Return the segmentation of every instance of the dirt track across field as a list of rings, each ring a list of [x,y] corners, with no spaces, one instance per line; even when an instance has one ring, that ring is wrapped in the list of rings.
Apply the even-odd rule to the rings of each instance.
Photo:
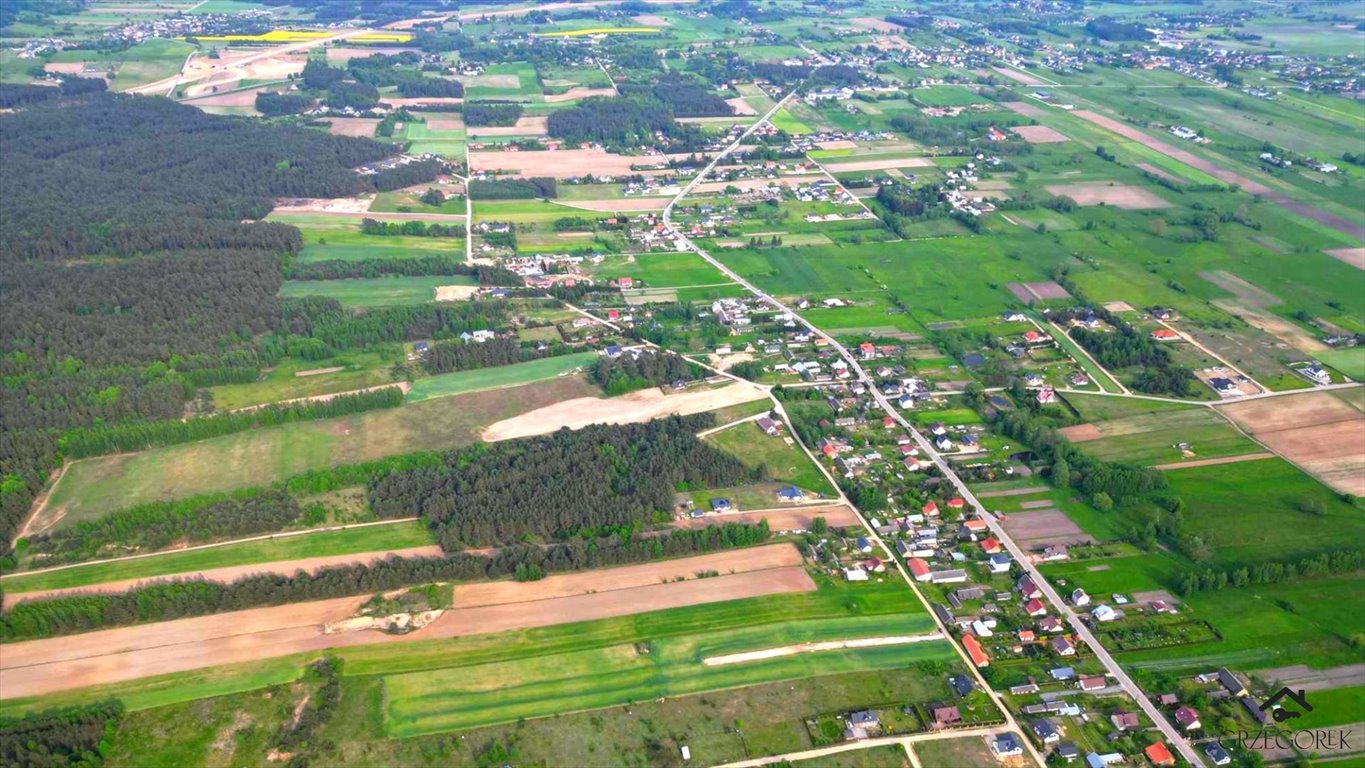
[[[1117,134],[1209,174],[1229,185],[1236,185],[1249,194],[1258,195],[1287,209],[1361,240],[1365,240],[1365,225],[1350,221],[1332,213],[1293,200],[1282,193],[1240,174],[1223,168],[1194,154],[1148,135],[1137,128],[1089,110],[1075,110],[1073,114]]]
[[[1365,496],[1365,454],[1360,450],[1365,444],[1365,415],[1355,403],[1333,393],[1308,391],[1303,394],[1250,401],[1217,406],[1222,413],[1268,448],[1303,468],[1336,490]]]
[[[1195,460],[1157,465],[1153,468],[1160,470],[1171,470],[1236,463],[1273,458],[1276,454],[1268,452],[1258,452],[1249,454]]]
[[[704,658],[702,662],[704,666],[717,666],[763,660],[813,652],[898,645],[928,641],[943,640],[944,636],[937,632],[927,634],[865,638],[837,641],[811,642],[756,651],[738,653]]]
[[[427,627],[404,636],[370,630],[323,635],[322,626],[351,616],[369,595],[259,609],[88,633],[74,636],[7,644],[0,662],[0,699],[11,699],[221,665],[358,645],[453,637],[598,619],[683,606],[816,589],[808,573],[798,565],[801,556],[791,545],[784,544],[626,567],[552,576],[535,583],[500,582],[456,587],[456,605]],[[723,575],[696,579],[697,571],[716,570]],[[686,581],[667,581],[682,575]]]
[[[736,383],[712,389],[701,389],[674,394],[665,394],[656,387],[611,398],[576,398],[544,407],[495,423],[484,430],[482,438],[490,442],[551,433],[563,427],[577,429],[593,424],[616,424],[639,423],[673,414],[688,415],[767,398],[766,391],[752,385]]]
[[[404,557],[438,557],[443,554],[439,546],[432,545],[397,550],[307,558],[209,569],[167,575],[159,577],[118,580],[80,587],[32,591],[15,593],[15,584],[22,586],[22,581],[6,584],[7,592],[3,598],[6,607],[20,602],[81,593],[114,593],[123,592],[139,586],[168,581],[199,579],[212,582],[227,583],[243,577],[264,574],[291,575],[299,571],[315,573],[324,567],[357,564],[369,564],[391,556]]]

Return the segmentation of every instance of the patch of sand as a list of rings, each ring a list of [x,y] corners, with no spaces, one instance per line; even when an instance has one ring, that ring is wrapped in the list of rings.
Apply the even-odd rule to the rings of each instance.
[[[466,300],[474,296],[478,293],[478,286],[466,285],[448,285],[446,286],[438,286],[435,290],[435,301],[440,302],[461,301]]]
[[[859,521],[855,513],[846,505],[831,506],[787,507],[719,515],[705,515],[699,518],[686,517],[674,521],[673,525],[678,528],[695,529],[731,522],[746,524],[755,524],[766,519],[771,531],[798,530],[808,530],[814,518],[818,516],[824,517],[831,528],[858,526]]]
[[[766,392],[750,384],[734,383],[713,389],[691,390],[675,394],[666,394],[654,387],[611,398],[577,398],[534,410],[496,423],[483,430],[483,439],[490,442],[551,433],[563,427],[578,429],[593,424],[618,424],[643,422],[673,414],[688,415],[767,398]]]
[[[943,640],[943,635],[937,632],[927,634],[865,638],[849,640],[812,642],[755,651],[707,657],[702,660],[703,666],[718,666],[770,659],[806,653],[857,648],[879,647]]]

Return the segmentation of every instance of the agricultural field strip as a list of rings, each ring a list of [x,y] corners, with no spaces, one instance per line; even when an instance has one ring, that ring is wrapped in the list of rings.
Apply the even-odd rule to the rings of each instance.
[[[742,598],[812,590],[816,587],[800,563],[801,555],[789,543],[609,569],[555,575],[534,583],[499,582],[469,584],[457,590],[460,603],[471,590],[470,606],[458,605],[418,632],[400,636],[365,630],[324,635],[323,626],[349,617],[368,597],[362,596],[294,604],[92,632],[74,636],[7,644],[0,666],[0,699],[20,698],[109,683],[339,647],[457,637],[589,620]],[[721,571],[718,577],[696,578],[701,571]],[[614,579],[614,588],[599,590],[602,579]]]
[[[668,231],[691,251],[696,253],[755,296],[780,310],[788,312],[814,334],[827,340],[852,367],[861,381],[871,383],[870,377],[842,344],[798,313],[745,279],[696,244],[673,224],[671,217],[673,207],[682,200],[752,133],[765,124],[797,93],[793,89],[774,104],[771,109],[720,152],[674,197],[663,211],[663,222]],[[928,601],[911,578],[903,563],[871,525],[863,514],[855,509],[840,489],[839,500],[854,509],[868,537],[880,547],[888,562],[893,563],[898,574],[923,607],[932,616],[939,631],[947,635],[947,629],[933,612]],[[978,511],[985,508],[966,492],[966,486],[926,439],[916,430],[883,398],[879,397],[881,406],[903,425],[952,482],[962,489]],[[1019,728],[1012,713],[992,686],[988,683],[960,645],[952,643],[957,656],[972,675],[982,690],[986,691],[1010,728]],[[830,482],[838,489],[838,484],[827,469],[798,437],[796,441]],[[1043,757],[1029,740],[1024,740],[1025,746],[1038,765],[1044,764]],[[779,415],[791,423],[780,403],[775,400]],[[997,523],[996,534],[1009,541]],[[1054,591],[1050,598],[1057,603],[1061,603]],[[1110,658],[1110,665],[1117,666]]]
[[[912,436],[926,456],[930,457],[947,480],[960,490],[972,509],[982,514],[985,508],[929,440],[893,406],[875,385],[858,360],[841,342],[822,331],[798,312],[757,287],[694,243],[671,222],[672,207],[680,200],[726,156],[740,145],[754,129],[766,123],[793,94],[788,93],[772,110],[715,157],[664,210],[663,220],[672,235],[760,299],[781,310],[789,313],[814,334],[827,340],[857,375],[870,389],[879,405]],[[1120,686],[1158,727],[1166,738],[1189,763],[1200,766],[1202,762],[1188,740],[1159,712],[1146,695],[1041,574],[993,516],[983,514],[983,519],[1016,561],[1041,587],[1047,599],[1094,652],[1109,674],[1118,681]],[[914,585],[898,559],[892,556],[884,541],[863,519],[870,539],[878,542],[913,590]],[[999,701],[992,687],[983,683],[983,690],[989,690],[1009,723],[1013,724],[1013,716]],[[1039,764],[1045,763],[1027,738],[1025,743]]]
[[[708,666],[719,666],[800,654],[844,649],[877,647],[940,640],[946,639],[944,635],[936,631],[928,634],[871,637],[842,640],[811,642],[752,651],[704,657],[701,664]]]

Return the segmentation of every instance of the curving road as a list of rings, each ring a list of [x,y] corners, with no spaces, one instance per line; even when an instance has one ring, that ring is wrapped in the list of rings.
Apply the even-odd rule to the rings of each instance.
[[[702,249],[672,224],[672,209],[684,198],[726,157],[736,150],[744,139],[765,123],[794,95],[794,91],[781,99],[768,112],[715,157],[663,210],[663,222],[674,238],[762,301],[792,316],[813,334],[826,339],[867,387],[880,407],[914,439],[923,453],[931,459],[945,478],[958,488],[962,496],[982,518],[1024,572],[1030,576],[1059,615],[1065,619],[1075,634],[1086,642],[1104,666],[1107,672],[1157,726],[1166,740],[1193,766],[1204,766],[1203,761],[1190,743],[1153,704],[1096,638],[1090,630],[1030,561],[1026,552],[1011,539],[993,515],[989,514],[931,442],[905,418],[880,391],[854,355],[836,339],[817,328],[795,310],[759,288]],[[885,548],[885,543],[872,532],[873,538]],[[1031,747],[1031,740],[1022,740]],[[899,566],[900,560],[891,558]]]

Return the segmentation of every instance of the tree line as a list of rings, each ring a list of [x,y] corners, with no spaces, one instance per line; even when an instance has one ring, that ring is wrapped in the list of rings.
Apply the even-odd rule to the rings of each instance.
[[[510,338],[497,338],[484,342],[447,341],[431,345],[423,360],[422,366],[428,373],[437,374],[514,364],[542,358],[574,353],[574,348],[559,342],[548,344],[524,343]]]
[[[429,223],[415,220],[383,222],[367,217],[361,220],[361,232],[366,235],[377,236],[453,237],[464,237],[464,227],[441,224],[437,222]]]
[[[43,711],[18,718],[0,718],[0,765],[28,768],[60,768],[73,767],[96,768],[102,764],[102,753],[125,711],[124,705],[115,699],[101,702]]]
[[[409,276],[464,276],[475,277],[481,286],[518,286],[522,284],[520,277],[515,273],[501,267],[486,265],[471,266],[444,256],[426,256],[418,258],[369,258],[358,260],[335,260],[306,262],[292,261],[283,268],[283,278],[293,280],[326,280],[379,277],[392,275]]]
[[[533,177],[531,178],[482,179],[474,179],[469,182],[469,194],[474,198],[494,200],[515,199],[557,198],[557,181],[551,177]]]
[[[170,420],[130,422],[73,429],[64,434],[59,444],[64,456],[75,459],[112,453],[130,452],[194,441],[283,424],[329,418],[383,408],[393,408],[402,404],[404,395],[402,389],[391,386],[367,391],[337,395],[326,399],[289,403],[274,403],[247,410],[216,414],[183,420]]]
[[[228,583],[192,579],[157,582],[119,593],[79,594],[19,602],[0,614],[0,637],[8,641],[56,636],[106,628],[385,591],[418,584],[511,578],[521,568],[534,567],[545,573],[606,567],[757,544],[769,537],[765,521],[755,526],[732,523],[700,529],[673,531],[663,536],[622,536],[614,534],[601,538],[577,538],[551,546],[513,545],[484,556],[458,552],[439,557],[389,558],[371,563],[325,567],[311,574],[301,570],[290,576],[271,574],[249,575]]]
[[[449,551],[516,541],[526,536],[548,538],[664,520],[673,506],[673,493],[679,489],[734,486],[756,477],[735,458],[695,438],[695,432],[710,424],[710,415],[665,418],[643,424],[595,426],[576,431],[564,430],[541,437],[472,447],[447,454],[444,470],[425,469],[387,475],[370,483],[368,493],[371,509],[382,517],[416,512],[436,528],[441,546]]]
[[[523,113],[523,108],[521,104],[509,102],[483,101],[471,101],[463,104],[463,116],[466,126],[514,126]]]
[[[1283,562],[1276,561],[1224,567],[1211,567],[1183,572],[1178,578],[1176,587],[1179,594],[1186,597],[1197,591],[1217,591],[1230,587],[1237,588],[1252,585],[1264,585],[1291,582],[1301,579],[1344,573],[1353,573],[1365,568],[1365,550],[1354,548],[1321,553],[1296,560]]]
[[[628,353],[623,353],[614,357],[602,355],[590,369],[591,378],[609,395],[618,395],[641,389],[701,378],[702,370],[681,356],[646,349]]]

